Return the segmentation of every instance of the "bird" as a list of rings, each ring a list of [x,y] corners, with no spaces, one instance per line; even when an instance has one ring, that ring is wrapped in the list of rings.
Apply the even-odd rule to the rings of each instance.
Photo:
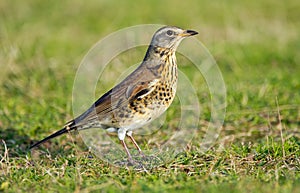
[[[83,113],[74,119],[66,123],[62,129],[41,140],[30,146],[30,150],[51,139],[74,130],[78,131],[93,128],[99,128],[104,129],[109,132],[116,132],[119,140],[127,155],[128,163],[133,164],[134,161],[124,140],[126,136],[130,139],[140,154],[144,155],[141,149],[133,137],[133,130],[140,129],[145,125],[157,118],[167,110],[175,97],[178,79],[178,72],[176,58],[176,50],[182,40],[188,37],[198,34],[198,32],[191,30],[186,30],[173,26],[164,26],[155,32],[149,45],[143,60],[137,68],[122,81],[103,95]]]

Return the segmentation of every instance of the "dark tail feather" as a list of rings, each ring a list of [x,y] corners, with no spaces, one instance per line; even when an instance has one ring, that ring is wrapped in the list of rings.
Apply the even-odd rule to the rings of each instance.
[[[43,143],[51,139],[61,135],[68,132],[76,129],[75,122],[73,121],[71,121],[65,125],[64,128],[56,132],[40,141],[39,141],[36,143],[30,146],[30,150],[31,149],[35,147],[38,146]]]

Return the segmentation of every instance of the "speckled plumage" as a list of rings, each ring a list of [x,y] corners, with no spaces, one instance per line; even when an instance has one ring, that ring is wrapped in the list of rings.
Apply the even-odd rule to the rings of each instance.
[[[154,35],[148,49],[144,59],[140,66],[121,82],[97,100],[88,110],[78,117],[66,124],[63,129],[36,143],[31,148],[36,146],[52,138],[72,130],[80,130],[97,127],[105,129],[110,132],[117,132],[120,140],[125,149],[130,161],[133,161],[124,141],[125,135],[129,136],[132,141],[140,152],[142,152],[132,137],[132,131],[140,128],[161,115],[171,104],[175,96],[178,77],[175,51],[181,40],[185,37],[197,34],[197,32],[190,30],[185,30],[175,27],[166,26],[158,30]]]

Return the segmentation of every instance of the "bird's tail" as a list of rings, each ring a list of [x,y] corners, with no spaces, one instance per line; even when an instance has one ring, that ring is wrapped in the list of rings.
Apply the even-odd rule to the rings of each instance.
[[[40,141],[39,141],[36,143],[30,146],[30,149],[34,148],[34,147],[38,146],[43,143],[51,139],[61,135],[70,131],[75,130],[76,130],[76,128],[75,121],[73,120],[69,122],[63,127],[64,128],[60,130],[47,137]]]

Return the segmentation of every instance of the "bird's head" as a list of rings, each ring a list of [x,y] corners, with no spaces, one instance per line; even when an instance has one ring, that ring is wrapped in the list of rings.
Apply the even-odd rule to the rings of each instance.
[[[164,48],[168,48],[173,50],[177,50],[176,49],[183,38],[191,36],[198,34],[198,32],[191,30],[184,30],[180,28],[171,26],[167,26],[161,28],[154,34],[151,42],[151,46]]]

